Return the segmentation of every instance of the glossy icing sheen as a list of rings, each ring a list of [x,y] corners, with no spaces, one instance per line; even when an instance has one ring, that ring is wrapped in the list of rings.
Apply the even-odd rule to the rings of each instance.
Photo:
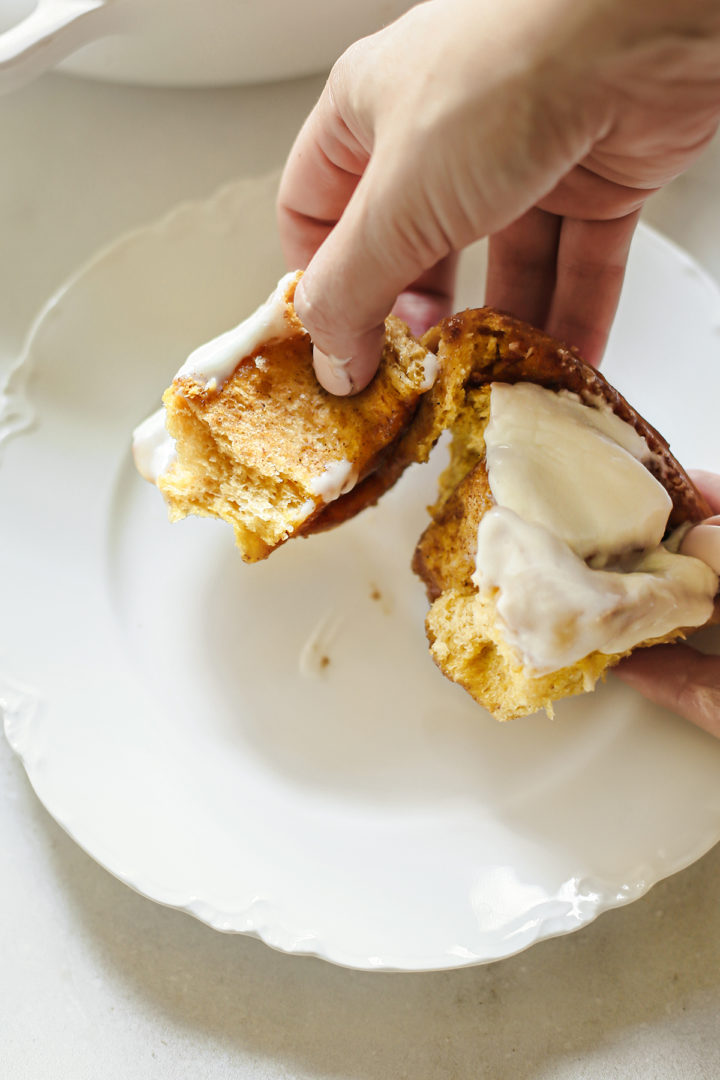
[[[661,542],[672,504],[668,493],[642,463],[651,457],[645,440],[630,426],[607,409],[590,408],[573,395],[556,393],[531,383],[497,384],[492,386],[490,419],[485,434],[491,489],[497,504],[512,509],[525,519],[549,529],[595,566],[603,566],[624,550],[645,550]]]
[[[482,594],[494,593],[505,637],[519,652],[524,663],[539,673],[551,672],[576,662],[592,652],[621,653],[644,640],[663,636],[679,626],[699,626],[710,617],[719,579],[703,561],[674,553],[660,544],[671,508],[670,497],[640,462],[650,456],[645,441],[628,425],[613,414],[583,405],[578,399],[529,384],[494,384],[491,393],[491,411],[486,433],[488,477],[496,505],[480,520],[474,581]]]
[[[300,272],[296,271],[287,274],[281,278],[272,294],[246,319],[237,326],[200,346],[191,353],[178,372],[175,378],[190,377],[210,390],[221,387],[232,375],[239,362],[263,345],[289,336],[293,329],[288,317],[288,294],[291,287],[299,280]]]
[[[206,390],[217,390],[229,379],[240,361],[250,355],[262,345],[288,336],[292,331],[288,317],[288,293],[299,278],[301,272],[295,271],[282,277],[273,292],[264,303],[239,325],[195,349],[176,374],[175,379],[184,376],[189,377],[202,384]],[[169,469],[176,459],[175,441],[166,430],[166,410],[162,407],[134,429],[132,448],[134,461],[139,472],[148,482],[155,483]],[[261,369],[267,362],[263,356],[257,356],[254,363]]]
[[[307,484],[308,491],[319,497],[326,503],[333,501],[350,491],[355,485],[357,481],[357,474],[351,462],[344,458],[330,464],[323,473],[311,479]]]
[[[157,483],[158,479],[173,464],[177,457],[175,441],[166,429],[166,409],[162,407],[137,426],[133,433],[132,451],[136,468],[143,478],[152,483]]]
[[[437,355],[428,351],[423,361],[423,380],[419,387],[422,392],[425,392],[433,387],[439,372],[439,361]]]

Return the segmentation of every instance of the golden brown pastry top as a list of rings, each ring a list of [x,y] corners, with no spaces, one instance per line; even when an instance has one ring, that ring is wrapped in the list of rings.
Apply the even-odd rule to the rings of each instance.
[[[465,310],[444,320],[425,334],[422,344],[438,354],[442,372],[447,366],[464,371],[466,389],[496,381],[531,381],[551,389],[566,389],[579,395],[586,404],[593,405],[603,402],[645,438],[653,455],[650,469],[667,490],[675,506],[669,522],[672,527],[687,521],[698,521],[710,515],[712,511],[671,451],[667,442],[607,381],[601,373],[582,360],[577,350],[566,346],[519,320],[489,308]],[[432,398],[442,394],[441,378],[427,397],[426,407],[432,409]]]
[[[438,355],[439,373],[431,390],[424,395],[408,426],[375,463],[375,470],[363,483],[328,507],[314,527],[333,527],[373,503],[392,486],[410,463],[426,460],[443,431],[453,426],[465,405],[468,392],[494,381],[531,381],[552,389],[565,389],[578,394],[588,404],[606,403],[619,417],[632,425],[646,440],[654,458],[649,468],[668,491],[673,503],[670,526],[701,520],[711,514],[711,509],[670,450],[667,442],[607,381],[601,373],[583,361],[576,349],[570,348],[516,318],[488,308],[469,309],[446,318],[426,333],[421,344]]]

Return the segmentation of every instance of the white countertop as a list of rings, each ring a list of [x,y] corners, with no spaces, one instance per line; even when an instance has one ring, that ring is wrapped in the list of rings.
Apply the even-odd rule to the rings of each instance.
[[[720,847],[626,908],[611,911],[577,934],[544,942],[507,961],[447,973],[384,975],[347,971],[316,960],[280,955],[254,939],[222,936],[187,916],[154,904],[123,886],[78,849],[40,806],[6,743],[0,739],[0,1074],[14,1080],[61,1080],[151,1078],[317,1078],[329,1076],[363,1080],[504,1077],[520,1080],[629,1077],[715,1079],[720,1073]],[[296,131],[322,86],[322,79],[222,91],[149,91],[82,82],[54,76],[0,101],[0,365],[16,354],[36,309],[79,263],[126,228],[152,220],[183,199],[206,196],[225,181],[280,166]],[[653,200],[645,217],[689,250],[720,279],[720,138],[692,171]]]

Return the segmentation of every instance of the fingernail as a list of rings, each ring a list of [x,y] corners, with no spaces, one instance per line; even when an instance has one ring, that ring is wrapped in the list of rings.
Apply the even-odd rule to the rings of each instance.
[[[348,370],[351,358],[338,358],[325,353],[316,346],[313,347],[313,365],[318,380],[325,389],[336,395],[345,396],[353,392],[354,386]]]
[[[688,532],[681,543],[680,550],[682,554],[692,556],[701,560],[711,567],[716,573],[720,574],[720,516],[716,516],[705,521],[694,527]]]

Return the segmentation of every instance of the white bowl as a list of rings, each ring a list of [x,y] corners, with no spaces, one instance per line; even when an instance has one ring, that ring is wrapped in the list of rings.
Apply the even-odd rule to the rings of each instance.
[[[325,71],[353,40],[373,32],[411,6],[408,0],[366,0],[361,4],[306,0],[302,4],[279,0],[122,0],[40,0],[36,8],[26,0],[6,0],[1,16],[5,31],[0,34],[0,92],[15,89],[56,65],[72,73],[105,80],[164,86],[217,86],[283,79]]]

